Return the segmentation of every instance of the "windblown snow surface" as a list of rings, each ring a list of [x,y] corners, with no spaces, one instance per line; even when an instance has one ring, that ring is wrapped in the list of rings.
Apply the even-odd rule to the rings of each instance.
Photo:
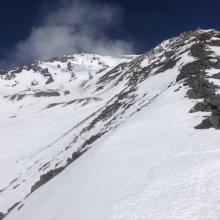
[[[83,54],[59,57],[46,61],[39,61],[21,68],[1,73],[0,84],[0,96],[1,100],[0,117],[0,218],[18,220],[123,219],[176,220],[180,219],[213,220],[220,220],[220,130],[220,97],[220,32],[213,30],[198,30],[194,32],[183,33],[178,37],[165,41],[146,54],[138,56],[108,57],[89,54]]]

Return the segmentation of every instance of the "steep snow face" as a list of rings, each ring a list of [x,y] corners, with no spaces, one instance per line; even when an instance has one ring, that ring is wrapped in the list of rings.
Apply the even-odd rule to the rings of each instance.
[[[115,67],[109,65],[109,69],[101,67],[93,72],[86,64],[86,71],[81,71],[82,66],[76,67],[75,80],[62,82],[68,85],[68,95],[64,92],[67,87],[59,87],[60,81],[46,63],[37,65],[42,67],[34,73],[41,75],[46,66],[54,81],[49,83],[45,80],[36,91],[33,87],[21,98],[17,95],[19,86],[6,90],[2,100],[5,104],[3,112],[7,118],[1,120],[1,127],[7,138],[12,131],[14,143],[5,138],[5,145],[0,149],[4,157],[0,161],[3,170],[1,174],[0,211],[5,219],[156,219],[219,219],[220,189],[218,182],[220,174],[219,168],[220,158],[218,147],[220,122],[219,74],[220,66],[219,48],[220,44],[220,33],[214,30],[185,33],[175,38],[165,41],[149,52],[141,56],[133,56],[114,59],[109,58]],[[9,73],[2,77],[3,82],[17,78]],[[86,84],[78,81],[85,81],[83,74],[87,75]],[[58,58],[47,62],[57,62]],[[14,115],[9,119],[9,112]],[[23,132],[23,137],[16,132]],[[65,65],[69,65],[65,59]]]
[[[61,156],[61,152],[68,148],[68,144],[72,141],[72,134],[67,135],[71,130],[95,111],[101,107],[106,101],[102,97],[94,94],[96,81],[104,74],[119,64],[128,62],[137,56],[111,57],[89,54],[78,54],[80,55],[66,56],[56,58],[46,61],[41,61],[10,71],[3,73],[0,77],[0,98],[1,102],[0,115],[0,168],[1,172],[0,183],[0,212],[4,213],[17,202],[20,201],[31,192],[31,188],[39,179],[39,175],[35,176],[34,172],[45,171],[47,167],[52,165],[53,169],[66,163],[67,157],[72,155]],[[49,148],[60,139],[62,139],[60,146]],[[55,159],[56,155],[60,155],[60,160]],[[48,148],[48,154],[43,151]]]
[[[201,115],[186,114],[193,104],[184,98],[186,91],[174,92],[176,86],[167,90],[146,108],[138,114],[130,119],[109,136],[96,143],[91,149],[60,174],[30,196],[19,211],[15,210],[5,219],[31,219],[35,220],[44,219],[148,219],[154,220],[163,219],[218,219],[220,214],[220,197],[219,176],[220,156],[218,147],[219,137],[219,131],[213,130],[198,131],[192,127],[200,121]]]

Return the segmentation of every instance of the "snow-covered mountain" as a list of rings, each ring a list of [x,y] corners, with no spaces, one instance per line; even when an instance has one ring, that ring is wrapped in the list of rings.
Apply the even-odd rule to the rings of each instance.
[[[160,220],[193,219],[216,220],[220,218],[220,152],[219,148],[220,106],[220,32],[213,30],[198,30],[193,32],[187,32],[163,42],[155,48],[143,55],[137,56],[110,57],[87,54],[82,54],[60,57],[45,61],[38,61],[29,65],[9,71],[0,71],[0,98],[1,102],[0,115],[0,218],[18,220],[77,219],[141,219]]]

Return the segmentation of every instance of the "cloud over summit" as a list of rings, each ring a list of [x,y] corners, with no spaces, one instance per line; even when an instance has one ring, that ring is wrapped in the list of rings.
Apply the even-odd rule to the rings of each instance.
[[[70,54],[82,52],[86,52],[109,55],[119,55],[132,53],[132,46],[131,42],[118,39],[112,39],[109,35],[113,29],[122,28],[122,9],[116,5],[111,6],[106,4],[94,3],[87,1],[72,0],[70,1],[65,1],[58,6],[53,10],[46,10],[46,14],[44,14],[39,25],[32,28],[29,36],[25,40],[18,42],[16,46],[11,51],[6,59],[5,63],[9,63],[12,65],[16,65],[29,62],[35,59],[45,59],[65,54]]]

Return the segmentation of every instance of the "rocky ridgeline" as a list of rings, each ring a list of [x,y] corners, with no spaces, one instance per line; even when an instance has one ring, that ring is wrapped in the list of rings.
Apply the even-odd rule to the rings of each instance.
[[[220,87],[209,81],[209,79],[220,79],[220,57],[210,50],[209,46],[213,46],[220,47],[220,33],[216,31],[212,30],[208,32],[195,32],[188,34],[183,35],[187,38],[193,35],[195,43],[191,46],[190,51],[191,55],[195,58],[195,61],[187,64],[182,67],[179,75],[177,78],[177,82],[182,80],[184,86],[188,86],[189,88],[187,95],[190,99],[203,99],[203,101],[199,101],[189,112],[192,113],[200,111],[205,112],[209,112],[212,114],[204,119],[201,124],[198,125],[194,128],[201,129],[205,129],[213,127],[220,130],[220,95],[216,93]],[[207,75],[207,72],[211,69],[215,69],[219,70],[219,73],[216,73],[211,76]]]

